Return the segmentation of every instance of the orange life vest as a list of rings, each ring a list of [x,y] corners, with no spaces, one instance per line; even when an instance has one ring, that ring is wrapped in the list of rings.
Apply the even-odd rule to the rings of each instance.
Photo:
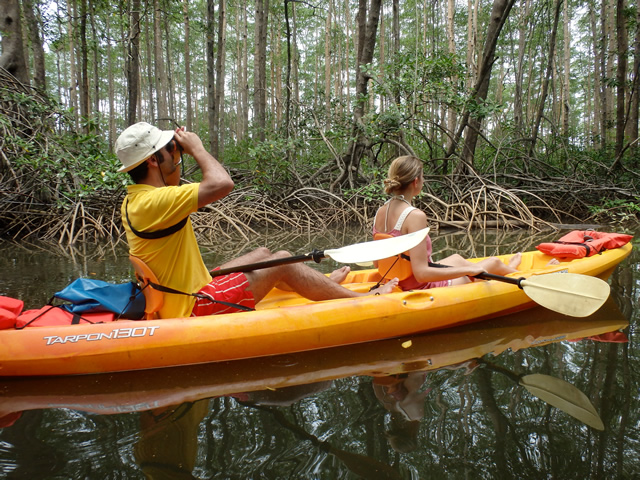
[[[5,296],[0,296],[0,329],[13,328],[15,325],[17,317],[22,312],[24,304],[23,301]]]
[[[377,261],[377,265],[378,271],[383,278],[387,279],[391,279],[395,277],[400,281],[407,279],[413,275],[410,258],[407,251],[398,255]],[[373,237],[375,241],[394,237],[392,235],[384,233],[376,233]]]
[[[540,251],[548,255],[559,258],[567,258],[574,259],[586,257],[594,255],[608,249],[618,248],[629,242],[634,237],[626,234],[589,231],[573,231],[561,237],[558,241],[541,244],[535,247]]]

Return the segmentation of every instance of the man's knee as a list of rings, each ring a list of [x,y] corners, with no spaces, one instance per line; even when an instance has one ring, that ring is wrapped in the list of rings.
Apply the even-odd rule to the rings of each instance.
[[[259,247],[253,251],[253,253],[261,257],[270,257],[272,254],[270,250],[266,247]]]
[[[499,258],[495,257],[489,257],[487,260],[489,261],[491,266],[495,268],[500,266],[504,264],[503,263]]]

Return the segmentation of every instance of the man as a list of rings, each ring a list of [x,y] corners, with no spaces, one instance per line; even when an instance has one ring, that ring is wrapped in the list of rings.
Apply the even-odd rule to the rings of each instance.
[[[201,140],[197,135],[182,128],[171,131],[162,131],[143,121],[127,128],[116,141],[116,152],[122,164],[119,172],[128,172],[135,184],[128,187],[128,193],[120,209],[131,254],[143,260],[155,274],[161,285],[187,293],[199,292],[213,299],[253,308],[276,284],[312,300],[321,300],[362,296],[339,285],[348,272],[348,268],[337,270],[329,277],[301,263],[281,266],[212,278],[203,262],[189,216],[198,209],[223,198],[233,190],[234,183],[223,166],[205,150]],[[160,318],[170,318],[228,313],[237,309],[208,300],[175,294],[166,294],[166,299],[160,313]],[[265,248],[260,248],[220,266],[225,268],[290,256],[289,252],[281,251],[274,253]],[[182,151],[195,159],[202,171],[202,182],[180,185]],[[395,279],[369,293],[389,293],[397,283]]]

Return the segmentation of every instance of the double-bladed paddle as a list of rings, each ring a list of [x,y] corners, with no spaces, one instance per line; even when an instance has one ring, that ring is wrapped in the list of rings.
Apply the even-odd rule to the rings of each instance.
[[[477,359],[480,363],[490,369],[506,376],[527,390],[532,394],[549,404],[561,410],[588,425],[598,430],[604,430],[604,425],[594,406],[586,395],[576,387],[561,379],[543,374],[526,374],[518,375],[502,367],[488,362],[483,359]]]
[[[309,261],[313,260],[318,263],[325,258],[331,258],[340,263],[359,263],[376,261],[403,253],[421,243],[426,237],[429,231],[429,227],[406,235],[381,240],[359,243],[340,248],[320,251],[314,250],[307,254],[269,260],[261,262],[216,270],[209,272],[213,277],[238,272],[244,272],[284,265]]]
[[[608,298],[610,291],[608,283],[598,278],[585,275],[568,273],[552,273],[522,278],[509,277],[486,273],[475,276],[485,280],[494,280],[516,285],[521,289],[535,302],[549,309],[569,316],[586,317],[598,310]],[[310,253],[210,271],[213,277],[236,272],[244,272],[313,260],[318,263],[325,258],[331,258],[340,263],[364,264],[401,254],[416,246],[426,238],[430,228],[426,228],[409,234],[391,238],[355,244],[336,249],[331,249],[322,251],[314,250]],[[438,267],[449,267],[441,264],[429,264]]]
[[[508,277],[489,273],[478,274],[474,278],[486,280],[494,280],[515,285],[524,291],[531,300],[546,308],[569,316],[584,317],[591,315],[601,307],[608,298],[610,293],[610,285],[600,278],[581,274],[558,272],[551,272],[544,274],[531,276],[527,278]],[[429,262],[430,267],[445,268],[450,266]]]
[[[508,277],[487,273],[479,274],[476,278],[499,281],[516,285],[526,293],[531,300],[546,308],[567,315],[577,317],[587,317],[599,309],[609,297],[610,291],[610,285],[600,278],[579,274],[557,272],[522,278]]]

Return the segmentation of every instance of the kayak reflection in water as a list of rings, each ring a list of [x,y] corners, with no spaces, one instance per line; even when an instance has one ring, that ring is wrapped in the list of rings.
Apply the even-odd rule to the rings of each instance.
[[[390,420],[386,435],[390,445],[394,450],[400,453],[407,453],[416,449],[418,445],[417,439],[421,421],[424,417],[425,401],[433,387],[423,389],[428,373],[423,371],[406,373],[374,378],[372,384],[375,396],[390,414]],[[468,375],[479,366],[478,361],[473,360],[442,368],[448,370],[464,369],[463,375]]]
[[[134,454],[138,465],[146,477],[151,480],[168,480],[179,479],[190,480],[198,478],[192,474],[198,459],[198,433],[202,420],[210,413],[210,399],[207,398],[193,402],[187,402],[173,406],[144,411],[140,415],[140,429],[139,438],[134,448]],[[242,404],[268,407],[273,406],[279,407],[291,405],[310,395],[319,393],[331,387],[333,381],[323,381],[310,384],[287,387],[277,389],[234,394],[230,396]]]
[[[426,372],[414,372],[406,374],[393,375],[386,377],[375,377],[372,383],[375,395],[386,410],[391,413],[389,427],[386,436],[392,448],[399,453],[407,453],[417,449],[417,437],[420,425],[420,421],[424,416],[424,405],[426,396],[431,392],[432,388],[427,388],[423,391],[419,391],[425,382],[427,374]]]
[[[138,464],[146,478],[155,480],[168,479],[195,479],[192,473],[196,463],[198,450],[198,432],[201,422],[207,414],[209,409],[209,398],[193,402],[188,402],[175,406],[145,411],[140,414],[140,430],[139,439],[134,448],[134,454]]]

